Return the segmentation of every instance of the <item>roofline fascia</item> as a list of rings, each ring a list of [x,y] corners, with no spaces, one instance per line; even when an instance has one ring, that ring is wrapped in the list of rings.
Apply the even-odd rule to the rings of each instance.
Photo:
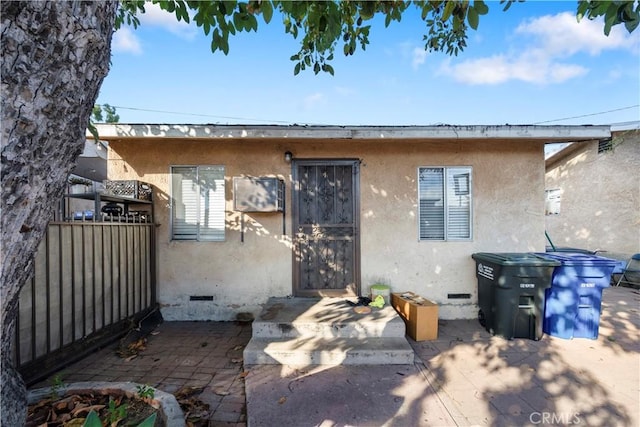
[[[259,139],[294,139],[298,140],[311,139],[384,140],[454,140],[489,139],[540,140],[546,143],[565,142],[577,142],[610,137],[611,130],[609,125],[558,125],[549,126],[531,125],[476,125],[454,126],[447,125],[433,126],[305,126],[293,125],[289,126],[277,125],[199,125],[177,124],[96,124],[101,139],[107,140],[148,139],[181,139],[202,140],[223,139],[236,140]],[[87,131],[87,138],[92,138],[91,134]]]

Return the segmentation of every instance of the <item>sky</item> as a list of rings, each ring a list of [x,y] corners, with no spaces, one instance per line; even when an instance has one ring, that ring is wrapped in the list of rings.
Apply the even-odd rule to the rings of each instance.
[[[456,56],[425,52],[422,40],[426,27],[412,7],[401,20],[385,28],[381,19],[373,20],[369,47],[345,58],[339,44],[333,63],[335,75],[302,71],[294,77],[294,63],[289,58],[298,51],[298,41],[285,33],[281,19],[275,15],[268,26],[260,18],[258,31],[230,36],[230,54],[211,53],[209,37],[193,24],[189,25],[149,4],[138,28],[125,27],[115,32],[112,44],[111,68],[103,83],[97,103],[115,105],[122,123],[227,124],[395,125],[609,124],[619,128],[640,128],[640,28],[630,35],[621,25],[614,27],[609,37],[603,35],[603,21],[575,20],[576,1],[527,1],[515,4],[505,13],[498,2],[488,2],[490,13],[481,17],[478,31],[469,30],[468,47]]]

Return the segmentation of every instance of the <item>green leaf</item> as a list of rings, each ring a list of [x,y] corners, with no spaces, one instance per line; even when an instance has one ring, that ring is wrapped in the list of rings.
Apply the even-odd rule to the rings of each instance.
[[[317,74],[318,74],[321,68],[319,63],[317,61],[314,65],[314,73]]]
[[[618,16],[618,11],[617,6],[613,3],[611,3],[606,11],[605,17],[605,21],[604,34],[609,36],[612,26],[616,23]]]
[[[424,21],[427,17],[430,11],[432,10],[429,3],[425,3],[425,5],[423,5],[421,13],[421,19]]]
[[[578,3],[576,15],[577,19],[577,22],[580,22],[583,18],[588,9],[589,3],[585,1],[579,1]]]
[[[268,24],[271,20],[273,15],[273,8],[270,1],[262,1],[260,4],[260,10],[262,13],[264,21]]]
[[[484,15],[488,13],[489,9],[484,2],[485,1],[480,0],[476,0],[475,2],[474,0],[473,10],[474,8],[478,15]]]
[[[327,18],[323,15],[321,16],[320,16],[318,25],[319,29],[320,32],[324,32],[326,30],[327,26]]]
[[[258,26],[258,22],[254,14],[250,14],[248,15],[247,16],[247,21],[248,21],[246,25],[248,29],[247,31],[253,30],[253,31],[257,32]]]
[[[324,64],[322,68],[324,72],[329,72],[333,77],[334,73],[334,70],[332,66],[328,64]]]
[[[238,2],[236,1],[224,1],[220,3],[220,9],[222,13],[226,15],[230,15],[236,8]]]
[[[244,23],[242,19],[241,18],[241,14],[237,12],[234,12],[233,15],[233,23],[236,29],[241,30],[244,28]]]
[[[83,425],[83,427],[102,427],[102,423],[97,414],[94,410],[91,410],[87,416]]]
[[[157,414],[155,413],[151,415],[139,424],[138,427],[153,427],[155,424],[155,422]]]
[[[629,33],[632,33],[638,26],[640,22],[640,19],[634,19],[636,20],[626,21],[625,23],[625,27]]]
[[[370,1],[366,1],[362,3],[361,2],[360,16],[363,20],[367,20],[373,18],[375,11],[376,2]]]
[[[297,63],[294,68],[294,76],[299,74],[301,65],[299,64],[301,63]]]
[[[474,8],[469,8],[468,11],[467,15],[467,19],[471,28],[475,30],[477,30],[478,25],[479,21],[479,17],[478,14]]]
[[[445,5],[441,20],[446,21],[450,18],[453,11],[456,5],[456,1],[447,1]]]
[[[328,71],[333,77],[333,67],[331,65],[327,64],[324,65],[327,67],[326,71]]]

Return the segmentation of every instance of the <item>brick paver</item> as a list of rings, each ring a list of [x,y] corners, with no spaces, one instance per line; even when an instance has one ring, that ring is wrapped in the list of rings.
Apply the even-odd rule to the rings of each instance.
[[[155,333],[147,337],[147,347],[138,356],[128,361],[116,355],[117,344],[105,348],[66,368],[57,374],[66,383],[85,381],[130,381],[152,386],[169,393],[175,393],[183,387],[202,387],[203,391],[197,398],[209,406],[209,426],[235,427],[246,426],[246,411],[242,357],[242,351],[251,337],[251,324],[234,322],[165,322],[158,327]],[[34,388],[49,385],[53,382],[51,378],[33,386]]]

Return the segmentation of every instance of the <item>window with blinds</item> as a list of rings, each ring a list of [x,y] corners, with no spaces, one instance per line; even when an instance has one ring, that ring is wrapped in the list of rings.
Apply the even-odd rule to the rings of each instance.
[[[224,166],[173,166],[171,170],[171,206],[172,228],[171,232],[173,240],[220,241],[225,241],[225,195]]]
[[[471,167],[421,167],[418,172],[419,220],[419,240],[468,240],[472,239],[471,190]]]

